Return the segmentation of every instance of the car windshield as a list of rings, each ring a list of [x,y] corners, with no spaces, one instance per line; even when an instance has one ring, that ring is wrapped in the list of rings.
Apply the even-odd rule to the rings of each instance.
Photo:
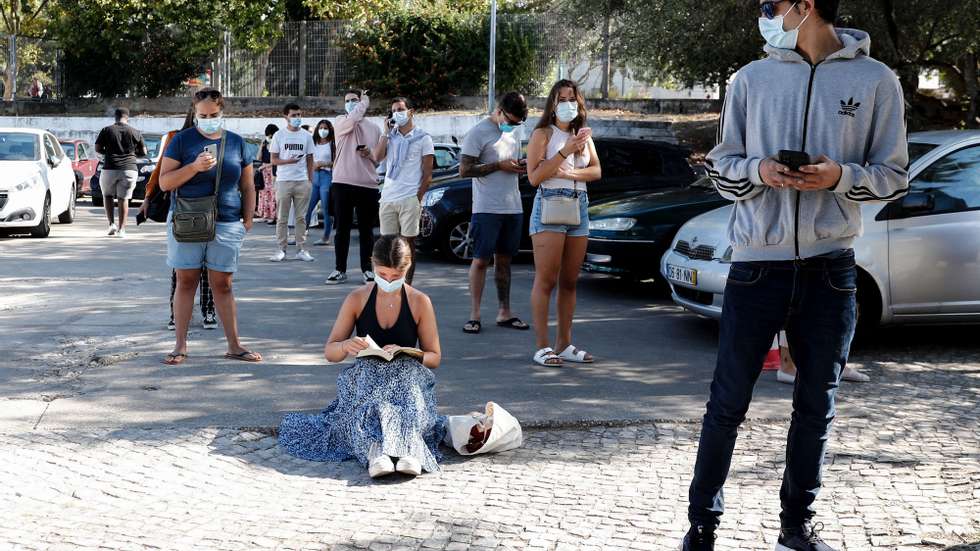
[[[908,142],[909,163],[910,165],[929,152],[937,147],[936,144],[916,142]]]
[[[60,142],[63,149],[67,157],[71,159],[75,159],[75,144],[68,142]]]
[[[39,160],[38,136],[27,133],[0,133],[0,160],[5,161],[34,161]]]
[[[155,159],[159,157],[162,140],[162,135],[144,135],[144,141],[148,152],[147,157],[151,159]]]
[[[709,177],[705,176],[696,180],[689,185],[692,187],[710,189],[714,189],[714,185],[712,181]]]

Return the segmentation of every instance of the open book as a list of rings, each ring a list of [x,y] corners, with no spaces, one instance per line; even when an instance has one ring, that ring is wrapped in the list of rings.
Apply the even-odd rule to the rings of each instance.
[[[381,347],[368,335],[364,337],[368,343],[369,347],[357,354],[356,358],[371,357],[378,357],[386,361],[390,361],[400,354],[405,354],[415,358],[421,361],[424,355],[423,351],[417,348],[407,347],[399,347],[391,351],[385,350]]]

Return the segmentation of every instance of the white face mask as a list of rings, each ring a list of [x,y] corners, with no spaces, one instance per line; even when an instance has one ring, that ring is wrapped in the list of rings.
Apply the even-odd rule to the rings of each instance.
[[[356,100],[350,100],[345,103],[345,108],[346,112],[348,115],[354,111],[354,110],[357,106],[359,102]]]
[[[807,14],[796,28],[788,31],[784,30],[784,15],[775,16],[772,20],[760,16],[758,24],[760,33],[769,45],[775,48],[792,50],[797,46],[799,30],[808,18],[810,13]],[[792,10],[798,3],[794,3],[790,9]]]
[[[395,122],[399,127],[403,127],[408,123],[409,119],[409,115],[408,111],[395,111],[392,115]]]
[[[406,281],[405,277],[389,282],[376,273],[375,276],[374,281],[382,292],[389,293],[393,293],[401,289]]]
[[[578,104],[574,101],[560,102],[556,108],[556,116],[559,121],[563,123],[568,123],[575,119],[578,115]]]
[[[324,139],[328,137],[330,133],[328,129],[322,128],[318,130],[319,137]]]

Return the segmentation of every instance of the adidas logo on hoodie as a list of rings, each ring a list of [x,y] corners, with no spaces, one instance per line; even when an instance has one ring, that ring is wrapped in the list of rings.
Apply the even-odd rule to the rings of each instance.
[[[846,103],[842,100],[840,100],[841,110],[837,113],[842,116],[846,116],[855,117],[855,113],[862,104],[859,102],[855,103],[852,96]]]

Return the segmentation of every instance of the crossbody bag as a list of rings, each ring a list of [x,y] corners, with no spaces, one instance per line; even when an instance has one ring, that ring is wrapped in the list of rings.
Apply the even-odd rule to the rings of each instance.
[[[179,188],[174,191],[175,210],[171,220],[172,226],[172,232],[176,241],[187,243],[195,243],[208,242],[214,240],[216,231],[217,203],[218,190],[220,185],[226,140],[226,132],[222,131],[217,162],[217,171],[213,193],[208,196],[196,198],[184,198],[179,195]]]

